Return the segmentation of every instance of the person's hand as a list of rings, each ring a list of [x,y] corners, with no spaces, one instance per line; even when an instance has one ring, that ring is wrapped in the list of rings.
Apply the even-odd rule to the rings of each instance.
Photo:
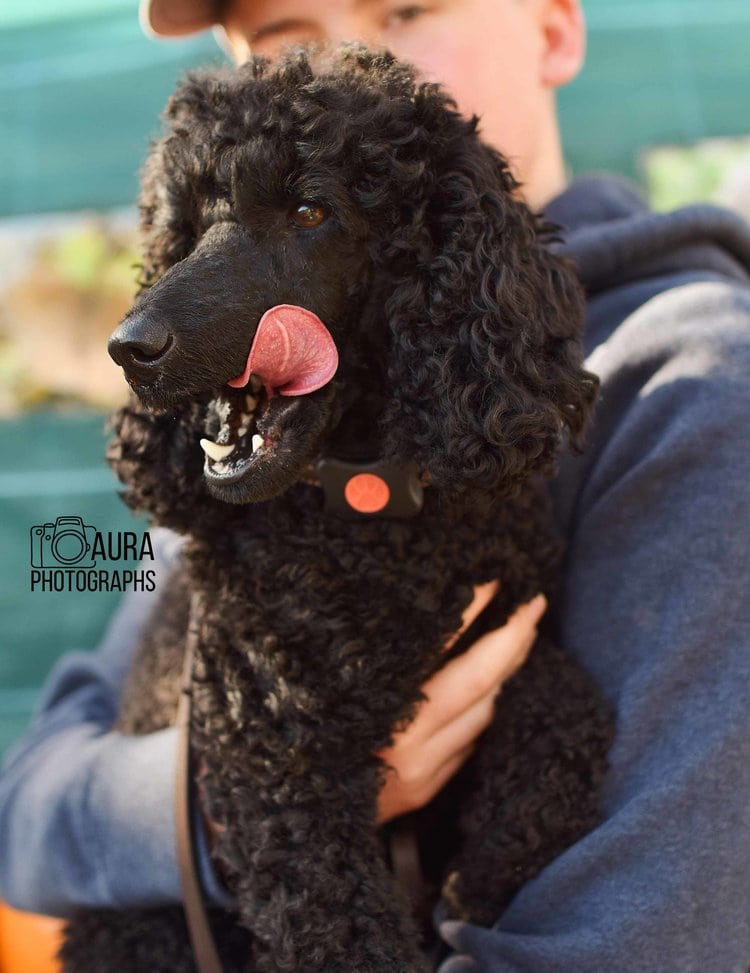
[[[494,710],[494,701],[504,682],[523,664],[536,637],[536,626],[546,607],[544,595],[539,596],[519,608],[501,628],[486,633],[465,652],[448,663],[422,686],[427,699],[421,703],[412,722],[396,736],[391,746],[378,753],[389,768],[378,798],[377,823],[382,825],[393,818],[426,805],[459,769],[474,749],[477,737],[490,724]],[[444,648],[450,648],[493,598],[498,590],[498,582],[492,582],[475,588],[475,597],[464,613],[461,627]]]
[[[504,683],[524,662],[536,636],[536,626],[546,607],[544,596],[540,595],[514,613],[503,627],[485,634],[464,653],[448,663],[422,686],[427,699],[421,703],[413,720],[404,730],[394,736],[393,744],[378,754],[390,768],[378,798],[377,823],[381,824],[427,803],[457,771],[472,752],[477,738],[491,721],[495,698]],[[445,645],[448,650],[497,594],[498,582],[492,582],[475,588],[475,596],[463,614],[461,627]],[[211,819],[205,811],[206,797],[202,783],[208,769],[199,760],[195,775],[199,801],[210,847],[225,827]]]

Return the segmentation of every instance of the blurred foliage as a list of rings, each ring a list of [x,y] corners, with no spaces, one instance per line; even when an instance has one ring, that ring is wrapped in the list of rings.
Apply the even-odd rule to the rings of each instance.
[[[138,259],[135,250],[108,232],[101,225],[93,224],[41,246],[39,257],[60,279],[79,291],[90,293],[96,292],[121,294],[125,289],[131,293],[135,290],[138,273]]]
[[[667,211],[680,206],[716,198],[740,168],[750,167],[750,138],[742,139],[711,139],[690,147],[668,146],[652,150],[642,155],[642,167],[651,204],[657,211]]]
[[[17,248],[12,246],[12,236],[5,235],[5,250],[13,249],[20,268],[0,285],[0,416],[16,415],[30,409],[87,406],[107,410],[116,406],[126,397],[126,387],[120,372],[106,353],[107,339],[133,301],[139,269],[134,228],[118,226],[103,215],[71,217],[70,224],[56,222],[19,235]]]
[[[15,342],[8,336],[0,334],[0,416],[4,416],[14,414],[19,411],[19,405],[23,402],[25,386],[28,384],[27,373],[20,350]]]

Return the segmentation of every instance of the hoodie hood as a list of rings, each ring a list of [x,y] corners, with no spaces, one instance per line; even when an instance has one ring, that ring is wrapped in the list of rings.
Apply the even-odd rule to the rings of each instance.
[[[741,216],[713,205],[693,205],[665,214],[651,212],[637,189],[624,178],[603,174],[583,177],[575,181],[550,203],[544,214],[547,219],[560,227],[562,242],[557,248],[575,261],[581,281],[590,295],[628,282],[691,272],[717,274],[747,283],[750,279],[750,227]]]

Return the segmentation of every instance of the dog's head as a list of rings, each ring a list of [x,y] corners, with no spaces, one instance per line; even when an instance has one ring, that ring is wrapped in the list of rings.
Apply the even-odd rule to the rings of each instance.
[[[452,493],[510,494],[531,474],[552,472],[563,437],[577,441],[595,395],[596,380],[581,368],[581,297],[572,269],[548,249],[545,228],[514,195],[518,188],[502,157],[479,139],[476,118],[465,120],[439,86],[416,82],[412,70],[385,53],[349,44],[333,53],[299,49],[274,66],[260,57],[235,70],[192,73],[165,109],[167,130],[146,162],[141,210],[146,246],[141,295],[110,340],[110,350],[138,397],[143,421],[135,450],[119,443],[110,455],[122,479],[134,481],[136,454],[160,461],[165,479],[171,469],[220,502],[245,503],[277,496],[298,480],[320,454],[418,464],[436,488]],[[159,438],[158,449],[148,451],[148,436]]]

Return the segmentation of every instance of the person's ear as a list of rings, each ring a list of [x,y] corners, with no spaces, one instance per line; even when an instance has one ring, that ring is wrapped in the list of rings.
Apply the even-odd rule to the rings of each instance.
[[[542,0],[539,14],[544,46],[540,66],[540,80],[544,86],[556,88],[569,82],[579,73],[584,61],[586,45],[586,32],[584,16],[579,0]]]

